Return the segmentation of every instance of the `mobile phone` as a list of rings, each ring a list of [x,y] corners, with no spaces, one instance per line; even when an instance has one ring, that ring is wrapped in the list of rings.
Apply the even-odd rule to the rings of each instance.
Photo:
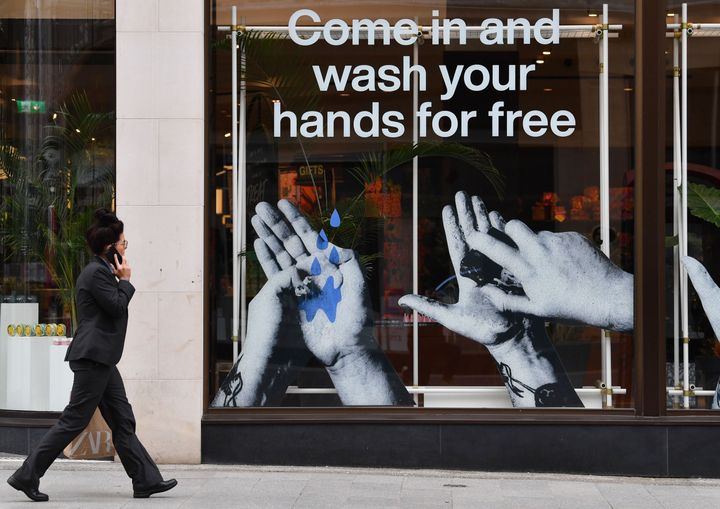
[[[110,247],[105,256],[106,258],[110,263],[113,267],[117,268],[115,265],[115,255],[117,255],[119,262],[122,263],[122,257],[118,252],[114,245]]]

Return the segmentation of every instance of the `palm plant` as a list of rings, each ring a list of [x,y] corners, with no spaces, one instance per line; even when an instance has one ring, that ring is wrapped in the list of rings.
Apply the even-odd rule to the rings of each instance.
[[[40,153],[26,159],[14,157],[5,149],[1,157],[7,175],[0,219],[0,237],[3,246],[2,255],[4,260],[22,258],[25,262],[38,261],[43,264],[57,287],[64,306],[69,309],[73,332],[77,325],[77,313],[74,300],[75,282],[88,257],[85,245],[85,233],[92,221],[94,210],[99,206],[111,207],[113,196],[113,168],[96,165],[96,140],[112,126],[113,113],[95,113],[85,92],[80,92],[73,95],[58,111],[56,121],[46,127]]]

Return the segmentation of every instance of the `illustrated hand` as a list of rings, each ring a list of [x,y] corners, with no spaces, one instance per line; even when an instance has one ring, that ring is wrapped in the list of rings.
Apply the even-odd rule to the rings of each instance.
[[[682,262],[699,296],[704,310],[716,336],[720,340],[720,290],[702,264],[694,258],[687,256],[682,256]],[[720,381],[718,381],[712,403],[712,409],[720,409]]]
[[[505,232],[517,246],[511,246],[480,230],[475,231],[467,237],[468,246],[482,253],[511,272],[517,278],[526,295],[513,295],[495,286],[485,286],[482,290],[498,309],[535,316],[544,319],[586,324],[612,330],[625,331],[633,329],[633,277],[616,266],[586,238],[576,232],[554,233],[543,231],[536,234],[520,221],[514,220],[505,224]]]
[[[318,234],[294,205],[282,199],[278,204],[279,209],[263,202],[256,207],[257,215],[252,218],[251,222],[261,240],[269,249],[258,249],[259,243],[255,245],[259,261],[270,281],[279,270],[295,267],[300,278],[292,287],[298,299],[298,319],[307,348],[326,366],[334,366],[343,361],[345,356],[366,345],[368,330],[370,326],[368,309],[366,304],[367,290],[361,268],[353,251],[335,246],[331,243],[318,247]]]
[[[495,263],[477,252],[473,252],[465,239],[477,232],[482,232],[490,237],[492,229],[496,238],[500,229],[492,227],[491,220],[502,229],[502,218],[496,214],[489,217],[483,202],[475,195],[470,200],[464,192],[456,193],[456,212],[450,204],[444,208],[442,214],[448,249],[457,280],[459,290],[458,303],[448,304],[417,295],[405,295],[399,300],[399,304],[411,308],[450,329],[481,344],[491,347],[508,340],[512,336],[507,334],[513,325],[517,325],[522,319],[502,313],[485,294],[482,290],[487,283],[503,284],[518,291],[518,287],[512,283],[512,276],[507,273],[501,274],[500,269]]]
[[[700,299],[705,312],[717,338],[720,339],[720,289],[715,283],[705,268],[700,262],[693,258],[688,256],[682,256],[682,262],[685,267],[695,289]]]
[[[398,301],[437,321],[449,329],[486,346],[496,362],[514,407],[583,407],[582,403],[575,392],[555,350],[546,333],[543,322],[539,319],[499,310],[486,295],[485,289],[492,288],[512,296],[523,296],[523,289],[513,275],[471,247],[467,239],[478,234],[482,234],[511,248],[516,246],[505,233],[505,222],[497,212],[488,214],[482,201],[476,195],[468,200],[466,193],[458,192],[455,197],[457,214],[450,205],[443,209],[443,219],[449,252],[458,282],[459,292],[458,303],[446,304],[415,295],[405,295]]]
[[[296,301],[296,319],[308,349],[325,365],[343,403],[347,405],[412,405],[413,401],[391,364],[374,339],[367,298],[367,289],[357,257],[352,250],[340,248],[330,243],[316,232],[296,207],[286,200],[281,200],[276,208],[264,202],[256,207],[257,215],[252,218],[251,222],[259,237],[255,244],[256,253],[269,282],[285,271],[293,269],[298,276],[278,282],[293,291]]]
[[[213,406],[260,406],[279,405],[286,391],[292,376],[291,371],[293,367],[304,366],[309,356],[298,325],[296,300],[291,288],[301,282],[296,268],[291,267],[284,270],[274,270],[273,276],[261,289],[249,304],[246,337],[240,357],[221,385],[212,403]],[[269,249],[260,241],[256,241],[256,250],[260,251]]]

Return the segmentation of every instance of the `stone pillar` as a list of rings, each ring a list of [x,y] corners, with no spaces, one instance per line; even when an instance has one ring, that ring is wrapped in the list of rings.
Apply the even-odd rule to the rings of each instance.
[[[118,0],[116,6],[117,41],[117,214],[124,222],[128,247],[127,256],[133,270],[132,282],[137,290],[130,307],[130,318],[124,354],[119,368],[124,378],[129,399],[135,410],[138,434],[152,456],[161,463],[200,463],[200,424],[202,412],[203,363],[204,137],[204,0]]]

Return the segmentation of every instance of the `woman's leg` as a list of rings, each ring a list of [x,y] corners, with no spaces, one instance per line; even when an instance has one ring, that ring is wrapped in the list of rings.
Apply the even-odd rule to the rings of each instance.
[[[74,380],[69,403],[63,411],[58,421],[44,436],[40,442],[13,476],[20,481],[37,488],[39,484],[39,480],[62,451],[88,424],[103,394],[111,372],[111,368],[105,365],[86,360],[70,361],[70,366],[74,373]]]
[[[136,423],[130,403],[128,402],[123,382],[120,374],[116,367],[113,367],[106,387],[99,405],[100,410],[105,420],[112,431],[113,442],[127,475],[132,479],[134,491],[141,491],[159,484],[163,479],[156,465],[136,435]]]

